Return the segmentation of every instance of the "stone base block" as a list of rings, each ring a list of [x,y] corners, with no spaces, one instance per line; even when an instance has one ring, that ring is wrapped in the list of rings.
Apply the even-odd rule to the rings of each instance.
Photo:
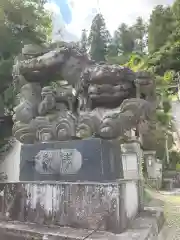
[[[76,140],[56,142],[43,143],[31,144],[26,144],[22,145],[21,151],[20,172],[20,181],[89,181],[111,181],[123,178],[123,169],[120,151],[119,141],[109,141],[96,138],[90,138],[83,140]]]
[[[80,240],[87,239],[98,240],[96,239],[103,240],[135,240],[154,240],[163,239],[161,235],[163,225],[159,224],[160,222],[164,223],[164,217],[162,211],[156,210],[152,210],[154,211],[149,210],[139,214],[139,215],[136,219],[132,221],[127,230],[120,234],[116,234],[105,231],[98,231],[100,230],[95,231],[83,229],[76,229],[68,227],[62,227],[60,228],[56,227],[38,226],[35,224],[26,224],[18,222],[10,222],[0,221],[0,235],[3,240],[32,240],[30,239],[39,240],[73,240],[77,239]]]
[[[96,229],[118,233],[119,233],[126,229],[129,221],[137,215],[139,207],[138,186],[138,182],[128,181],[122,181],[117,182],[105,183],[83,182],[85,183],[68,183],[64,182],[50,183],[8,183],[1,186],[0,199],[1,220],[5,218],[11,221],[16,221],[28,223],[35,223],[40,225],[55,226],[65,226],[82,229],[88,229],[92,230]]]

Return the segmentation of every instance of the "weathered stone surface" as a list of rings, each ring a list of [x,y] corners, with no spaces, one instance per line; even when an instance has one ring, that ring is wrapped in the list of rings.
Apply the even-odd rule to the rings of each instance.
[[[101,138],[108,139],[118,138],[120,136],[124,136],[126,132],[134,128],[139,125],[141,126],[147,121],[151,118],[152,113],[154,109],[150,103],[142,99],[136,99],[132,98],[130,99],[124,100],[120,107],[112,109],[108,108],[96,108],[92,111],[80,112],[80,116],[78,119],[77,136],[83,138],[83,137],[100,136]]]
[[[128,99],[124,100],[119,109],[119,111],[110,111],[105,114],[102,119],[102,122],[100,126],[100,136],[104,138],[116,138],[119,136],[123,136],[125,133],[127,131],[137,127],[140,124],[145,121],[149,120],[152,114],[153,110],[152,105],[146,101],[142,99],[138,99],[130,98],[132,99]]]
[[[25,45],[22,49],[22,55],[27,56],[32,56],[36,57],[42,55],[47,52],[48,52],[48,48],[47,50],[44,46],[44,48],[41,46],[33,44],[28,44],[30,45]]]
[[[147,129],[147,124],[143,123],[148,121],[151,114],[156,107],[154,97],[154,82],[152,76],[144,72],[136,74],[128,68],[117,65],[111,65],[104,63],[95,64],[74,45],[63,43],[60,45],[54,45],[46,46],[43,50],[37,46],[27,45],[23,50],[22,57],[16,59],[13,74],[15,81],[18,77],[30,82],[29,86],[33,85],[37,82],[44,86],[41,92],[41,99],[37,101],[30,99],[24,88],[27,88],[27,84],[21,90],[26,92],[22,97],[21,103],[16,109],[15,120],[29,125],[31,120],[43,116],[48,118],[49,123],[47,128],[48,130],[50,125],[59,127],[53,127],[53,136],[46,138],[49,140],[68,140],[77,137],[84,138],[93,136],[97,136],[107,139],[113,139],[123,137],[125,132],[137,127],[140,130]],[[64,79],[73,87],[70,91],[60,91],[47,85],[50,81]],[[24,130],[19,129],[17,136],[21,142],[24,138],[26,143],[28,138],[24,136]],[[42,141],[43,138],[36,135],[35,141]],[[31,137],[29,143],[32,143],[33,136]],[[137,96],[144,99],[136,99]],[[23,137],[19,136],[22,132]],[[138,127],[146,125],[146,127]],[[33,92],[30,89],[29,93]]]
[[[34,128],[30,125],[32,124],[25,124],[19,121],[15,122],[12,131],[13,129],[13,134],[17,140],[21,142],[21,143],[28,144],[33,144],[35,142],[36,138],[36,134]]]
[[[38,111],[39,115],[43,115],[42,116],[46,114],[50,111],[54,109],[56,105],[55,94],[55,92],[52,87],[44,87],[42,90],[41,94],[42,98],[42,100],[38,107]]]
[[[75,137],[76,133],[75,126],[76,122],[76,118],[73,112],[73,99],[69,93],[60,94],[60,92],[56,92],[51,86],[46,86],[41,90],[38,85],[34,83],[30,83],[22,87],[21,100],[22,101],[15,109],[15,113],[14,120],[15,122],[13,130],[14,135],[20,142],[25,143],[29,143],[31,144],[40,141],[40,142],[54,140],[69,140]],[[41,93],[41,96],[38,94]]]
[[[134,83],[135,75],[130,69],[116,65],[110,65],[106,64],[100,65],[97,64],[87,68],[83,73],[80,83],[77,85],[76,90],[78,92],[82,92],[86,99],[86,102],[90,104],[90,108],[92,109],[100,106],[112,108],[117,107],[121,104],[124,99],[134,97],[136,96],[136,89]]]
[[[159,210],[156,210],[156,216],[151,215],[151,213],[145,212],[148,214],[142,216],[138,216],[132,223],[127,230],[120,234],[116,234],[108,232],[98,230],[92,233],[92,231],[88,230],[77,229],[62,227],[60,229],[55,227],[50,229],[48,227],[36,226],[35,224],[27,225],[21,223],[17,223],[11,222],[10,223],[4,222],[0,222],[0,229],[1,237],[3,233],[3,236],[17,236],[22,237],[23,240],[27,239],[27,237],[40,239],[57,240],[67,239],[70,240],[79,239],[83,239],[89,235],[88,239],[92,239],[121,240],[156,240],[160,239],[165,240],[162,237],[161,232],[162,228],[158,226],[159,219],[164,219],[164,215],[158,214]],[[22,238],[17,238],[20,239]]]
[[[66,45],[59,47],[50,49],[47,53],[47,48],[43,55],[40,53],[36,53],[39,55],[35,58],[34,53],[30,55],[30,58],[16,62],[16,65],[18,65],[18,67],[20,75],[24,76],[27,80],[31,82],[35,80],[36,81],[43,81],[42,77],[46,78],[43,80],[48,81],[48,77],[51,76],[51,77],[56,76],[57,73],[60,73],[62,77],[61,79],[67,79],[71,85],[75,83],[75,79],[79,79],[82,71],[83,71],[90,61],[76,48],[74,46],[68,45],[64,44]]]
[[[128,182],[120,181],[118,183],[114,182],[106,183],[92,183],[88,182],[78,183],[66,183],[68,182],[50,183],[14,183],[5,184],[1,190],[0,198],[1,206],[0,204],[1,220],[5,217],[9,221],[18,221],[28,223],[36,223],[41,225],[56,226],[66,226],[83,229],[89,229],[94,230],[99,227],[99,230],[106,230],[112,232],[119,233],[123,231],[127,226],[128,221],[136,216],[138,211],[138,197],[135,203],[134,208],[130,210],[127,205],[127,198],[129,198],[128,192],[130,191],[134,194],[138,195],[138,189],[135,183],[133,193]]]
[[[20,94],[21,98],[21,102],[15,109],[15,119],[16,121],[20,121],[23,123],[29,123],[33,118],[37,116],[37,114],[38,106],[41,100],[41,88],[39,84],[37,83],[30,83],[25,85],[21,88],[21,92]]]
[[[151,103],[154,102],[155,104],[156,100],[156,93],[155,88],[156,90],[155,82],[151,73],[143,71],[139,71],[136,75],[136,79],[135,82],[137,89],[138,87],[138,92],[137,94],[144,99],[151,102]]]
[[[101,121],[102,115],[100,110],[99,112],[99,109],[94,110],[96,111],[89,112],[91,111],[86,111],[86,112],[81,111],[79,116],[77,125],[76,130],[76,136],[80,138],[85,138],[94,136],[98,136],[99,132],[99,128]],[[104,113],[103,109],[102,112]]]
[[[95,139],[91,138],[93,139],[81,140],[64,141],[58,142],[40,143],[29,145],[23,145],[21,151],[20,176],[20,181],[26,181],[51,180],[60,181],[58,180],[77,181],[79,180],[84,181],[97,181],[117,179],[123,178],[123,170],[122,163],[120,155],[120,149],[118,141],[104,141],[100,139]]]

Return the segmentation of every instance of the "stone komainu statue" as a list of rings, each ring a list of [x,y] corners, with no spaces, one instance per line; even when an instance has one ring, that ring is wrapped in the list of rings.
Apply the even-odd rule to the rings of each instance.
[[[122,137],[130,130],[149,120],[152,113],[156,108],[155,103],[154,82],[152,77],[147,73],[135,73],[128,68],[116,65],[109,65],[105,63],[97,64],[90,60],[87,56],[80,52],[78,48],[66,43],[59,45],[52,45],[41,47],[30,45],[25,46],[22,51],[21,55],[16,58],[13,71],[14,85],[22,86],[20,92],[20,103],[15,109],[13,133],[18,140],[23,143],[34,143],[39,141],[66,140],[78,138],[84,138],[93,136],[108,139],[112,139]],[[68,88],[64,89],[60,87],[56,89],[51,86],[51,82],[55,81],[65,79],[72,88]]]

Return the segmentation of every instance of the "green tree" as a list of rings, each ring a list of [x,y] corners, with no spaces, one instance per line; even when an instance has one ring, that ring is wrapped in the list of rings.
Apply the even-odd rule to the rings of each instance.
[[[165,7],[161,5],[159,5],[155,7],[155,8],[152,12],[151,16],[150,17],[150,21],[148,31],[148,48],[150,53],[153,53],[161,48],[167,41],[169,37],[172,33],[174,29],[174,19],[172,9],[169,7]]]
[[[118,52],[124,55],[132,53],[134,49],[135,44],[134,39],[133,33],[131,28],[130,28],[124,23],[122,23],[117,30],[114,35],[114,42],[118,50]]]
[[[160,50],[154,53],[149,55],[147,63],[149,69],[151,68],[153,72],[159,75],[163,76],[166,71],[173,70],[176,72],[180,71],[180,41],[174,41],[176,42],[170,41],[168,41],[165,45],[160,48]]]
[[[175,0],[172,6],[172,10],[174,17],[177,22],[180,22],[180,0]]]
[[[137,54],[132,54],[129,59],[129,60],[125,65],[131,69],[136,72],[144,69],[145,62],[146,58],[146,56],[141,55],[143,54],[139,54],[135,53]]]
[[[113,57],[115,57],[119,55],[120,53],[120,47],[121,43],[120,45],[120,40],[118,31],[115,31],[113,37],[111,39],[110,43],[108,47],[108,56]]]
[[[169,38],[170,41],[172,42],[179,41],[180,39],[180,2],[179,0],[175,0],[173,5],[172,6],[171,10],[172,10],[173,15],[174,19],[174,27],[173,32]]]
[[[14,57],[19,54],[24,44],[28,44],[32,43],[40,45],[45,42],[50,40],[51,30],[52,32],[52,26],[51,15],[44,8],[45,0],[1,0],[0,9],[0,84],[0,94],[3,96],[8,87],[12,88],[12,68]],[[7,91],[6,94],[5,93],[7,102],[10,102],[7,99],[7,92],[10,94],[9,98],[12,98],[11,91]]]
[[[105,61],[108,49],[108,45],[110,41],[110,34],[108,30],[106,28],[105,22],[103,17],[102,14],[97,14],[94,18],[92,22],[91,28],[89,36],[88,41],[90,48],[90,54],[93,60],[94,60],[98,62],[103,61]]]
[[[179,16],[180,10],[180,1],[176,0],[171,8],[170,7],[166,8],[159,6],[155,9],[152,15],[151,23],[150,23],[148,39],[150,52],[149,57],[147,64],[148,68],[151,68],[153,72],[157,74],[162,76],[169,71],[173,71],[176,72],[180,71],[180,59],[179,55],[180,49],[180,20]]]
[[[142,17],[138,17],[136,20],[136,22],[131,28],[133,33],[135,44],[135,49],[134,49],[136,52],[143,53],[146,47],[147,43],[147,25],[144,21]]]
[[[110,44],[109,44],[107,53],[108,57],[114,57],[118,56],[119,48],[118,50],[118,45],[116,45],[112,40]]]
[[[86,53],[88,48],[88,39],[87,34],[85,29],[83,29],[82,32],[80,43],[80,47],[83,52]]]

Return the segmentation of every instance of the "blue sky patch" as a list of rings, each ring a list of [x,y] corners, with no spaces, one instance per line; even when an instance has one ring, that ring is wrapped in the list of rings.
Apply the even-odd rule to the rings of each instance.
[[[68,0],[54,0],[54,1],[56,4],[60,9],[61,15],[62,13],[63,20],[64,20],[66,24],[70,24],[72,20],[72,13],[68,3]]]

